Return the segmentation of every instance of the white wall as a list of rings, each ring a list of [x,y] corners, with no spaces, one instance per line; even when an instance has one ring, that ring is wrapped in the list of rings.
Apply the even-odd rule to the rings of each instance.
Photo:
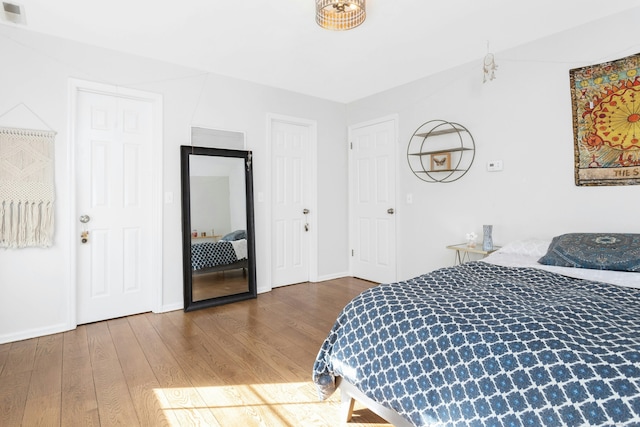
[[[345,274],[348,270],[347,243],[346,143],[345,106],[340,104],[220,76],[41,35],[0,24],[0,51],[3,55],[0,70],[0,114],[23,102],[57,132],[55,147],[56,227],[53,247],[45,249],[0,250],[0,343],[71,329],[69,317],[75,308],[71,299],[71,243],[70,224],[76,211],[70,204],[68,117],[68,78],[75,78],[138,89],[162,94],[164,103],[163,192],[174,193],[174,202],[163,206],[163,269],[162,310],[182,308],[182,274],[179,145],[189,145],[191,125],[243,131],[247,138],[247,148],[254,151],[254,188],[269,200],[269,162],[267,158],[266,135],[267,113],[273,113],[315,120],[318,124],[318,201],[318,211],[319,277]],[[270,290],[268,267],[261,256],[269,247],[266,203],[255,203],[258,292]]]
[[[532,236],[549,237],[566,232],[583,231],[639,232],[640,190],[639,186],[577,187],[574,183],[574,160],[571,101],[569,87],[569,69],[620,58],[640,51],[639,39],[632,34],[640,19],[640,7],[629,13],[622,14],[512,50],[495,53],[498,68],[496,80],[482,85],[482,57],[470,64],[358,101],[348,105],[348,125],[354,124],[395,113],[399,114],[399,126],[398,243],[398,279],[409,278],[453,262],[453,252],[445,249],[446,245],[464,242],[466,232],[474,231],[481,236],[483,224],[494,224],[494,244]],[[407,143],[415,130],[423,123],[433,119],[442,119],[461,123],[469,129],[476,142],[476,158],[470,171],[458,181],[446,184],[426,183],[415,177],[408,168],[406,158]],[[491,160],[504,160],[504,172],[486,172],[486,163]],[[413,194],[413,204],[405,204],[407,194]],[[427,46],[421,54],[429,54]]]
[[[229,177],[213,176],[190,176],[190,206],[191,228],[192,232],[196,231],[200,236],[204,232],[208,236],[218,235],[223,236],[231,231],[230,202]]]

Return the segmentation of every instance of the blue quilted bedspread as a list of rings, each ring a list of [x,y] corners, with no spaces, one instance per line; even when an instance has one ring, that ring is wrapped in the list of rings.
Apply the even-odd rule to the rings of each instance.
[[[220,241],[214,242],[191,243],[191,256],[192,270],[195,271],[205,268],[231,264],[238,261],[232,243],[228,241]]]
[[[459,266],[441,269],[408,281],[377,286],[356,297],[344,308],[321,348],[312,375],[322,399],[334,393],[336,376],[343,377],[377,402],[396,411],[416,426],[529,426],[640,425],[640,290],[575,279],[535,269],[502,267],[482,262],[472,262]]]

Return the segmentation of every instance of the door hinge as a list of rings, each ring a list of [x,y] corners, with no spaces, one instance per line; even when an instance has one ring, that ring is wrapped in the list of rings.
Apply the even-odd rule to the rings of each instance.
[[[352,258],[354,255],[354,251],[352,248],[351,253]]]
[[[350,149],[353,150],[353,144],[354,143],[350,142]]]

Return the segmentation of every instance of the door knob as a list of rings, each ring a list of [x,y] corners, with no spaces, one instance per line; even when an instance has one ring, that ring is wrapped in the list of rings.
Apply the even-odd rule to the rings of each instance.
[[[79,220],[82,224],[86,224],[83,227],[83,231],[81,233],[81,243],[84,244],[88,243],[88,239],[89,231],[85,228],[87,228],[86,225],[90,220],[90,216],[85,214],[80,216]]]
[[[388,214],[394,214],[395,212],[393,208],[389,208],[387,211]]]
[[[304,228],[306,233],[307,232],[309,231],[309,227],[308,220],[306,216],[307,215],[309,214],[309,209],[304,208],[303,211],[304,216],[305,214],[305,223]]]

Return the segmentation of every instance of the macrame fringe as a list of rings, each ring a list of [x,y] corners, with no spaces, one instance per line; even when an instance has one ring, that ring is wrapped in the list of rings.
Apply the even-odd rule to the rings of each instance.
[[[19,248],[31,246],[49,247],[52,245],[54,225],[54,202],[16,201],[2,201],[0,204],[0,247],[11,248]]]

